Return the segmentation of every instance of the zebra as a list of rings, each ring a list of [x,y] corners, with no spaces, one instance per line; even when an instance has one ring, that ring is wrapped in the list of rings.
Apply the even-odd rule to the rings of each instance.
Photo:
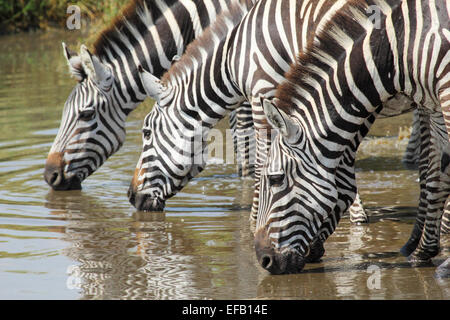
[[[151,72],[158,77],[183,53],[186,45],[201,33],[214,20],[216,15],[233,2],[229,0],[220,2],[209,0],[201,2],[188,0],[176,1],[163,0],[151,1],[134,0],[123,11],[123,18],[117,18],[115,22],[101,33],[94,45],[94,55],[83,45],[80,54],[73,52],[63,42],[63,52],[68,64],[71,75],[79,82],[66,101],[59,131],[50,150],[45,164],[44,179],[54,190],[80,189],[83,181],[94,172],[113,154],[119,150],[125,139],[125,120],[143,99],[142,87],[137,78],[135,69],[137,64],[146,65]],[[254,162],[255,144],[252,114],[249,106],[244,100],[242,105],[230,113],[230,125],[233,135],[239,176],[254,176]],[[351,222],[367,222],[367,216],[358,197],[350,211]]]
[[[296,52],[300,46],[305,44],[318,24],[327,16],[328,11],[334,11],[346,1],[331,2],[317,1],[285,1],[259,1],[253,7],[237,6],[230,12],[223,14],[220,23],[216,22],[211,28],[189,46],[182,58],[174,64],[167,74],[160,80],[142,68],[143,82],[149,96],[157,101],[152,111],[145,119],[143,132],[144,148],[152,156],[141,155],[129,191],[130,202],[141,210],[161,210],[166,199],[172,196],[183,187],[189,180],[203,169],[204,164],[191,165],[194,154],[202,152],[198,150],[182,156],[183,160],[164,157],[164,154],[156,154],[152,148],[157,147],[160,152],[177,154],[175,144],[165,145],[170,140],[184,139],[173,129],[180,127],[185,135],[191,139],[197,126],[193,122],[203,123],[205,133],[231,110],[244,101],[249,101],[252,105],[252,114],[256,130],[255,135],[260,142],[256,149],[255,170],[255,195],[258,191],[258,167],[269,137],[262,137],[267,127],[258,99],[259,95],[274,92],[277,84],[284,79],[284,74],[295,59]],[[279,34],[272,34],[268,24],[286,29],[292,28],[276,17],[281,11],[294,15],[305,16],[297,31],[293,29],[286,39],[286,46],[278,48],[281,52],[273,52],[275,57],[269,57],[270,62],[257,60],[263,59],[272,44],[272,36],[278,41]],[[168,124],[177,121],[172,127],[170,132],[162,132],[152,129],[154,121],[164,121]],[[246,51],[247,47],[240,47],[237,43],[246,43],[250,40],[267,46],[262,50]],[[210,90],[199,97],[190,97],[194,89],[203,90],[201,83],[205,83]],[[153,132],[160,132],[166,141],[150,139]],[[177,105],[178,115],[168,115],[169,105]],[[267,21],[269,14],[276,24]],[[250,73],[258,76],[245,78]],[[158,162],[159,168],[154,167],[153,162]],[[160,145],[150,147],[152,142]],[[203,66],[208,66],[208,70],[202,70]],[[214,79],[207,76],[214,73]],[[251,212],[256,212],[254,204]],[[165,173],[164,177],[157,172]],[[270,36],[265,38],[264,32]],[[273,33],[278,31],[273,27]]]
[[[276,86],[284,79],[284,74],[295,60],[297,52],[311,39],[316,27],[325,21],[334,12],[344,5],[347,1],[292,1],[284,0],[276,1],[264,0],[257,3],[250,10],[239,8],[221,19],[221,23],[216,23],[204,34],[191,44],[183,56],[160,81],[142,68],[141,77],[148,94],[158,102],[144,120],[143,131],[143,151],[137,165],[128,193],[130,201],[138,210],[163,210],[166,200],[174,195],[204,168],[204,163],[193,163],[193,158],[205,151],[205,145],[201,143],[196,146],[194,136],[205,136],[212,127],[229,111],[245,100],[251,101],[256,131],[256,136],[259,146],[256,152],[255,185],[255,194],[252,209],[251,218],[255,220],[259,198],[259,186],[258,169],[263,161],[270,135],[259,98],[261,95],[270,96],[274,94]],[[297,26],[294,31],[291,27],[293,20]],[[289,17],[292,19],[282,19],[278,17]],[[183,148],[179,148],[179,143],[183,143]],[[295,17],[300,17],[299,21],[295,21]]]
[[[450,71],[450,59],[449,2],[444,0],[351,0],[339,9],[315,36],[306,49],[300,53],[295,64],[277,89],[275,98],[262,98],[263,109],[269,123],[280,132],[270,148],[261,176],[260,201],[255,234],[255,250],[260,265],[271,273],[296,273],[302,270],[311,243],[319,236],[327,237],[323,229],[333,231],[340,217],[355,197],[354,172],[354,156],[359,144],[389,98],[399,94],[407,95],[415,104],[420,123],[420,162],[419,166],[422,204],[411,237],[401,251],[414,264],[428,261],[439,253],[439,228],[444,204],[449,195]],[[374,8],[380,13],[377,26],[367,13]]]
[[[137,65],[143,65],[155,75],[160,76],[181,56],[188,44],[213,22],[218,14],[235,2],[240,1],[251,4],[251,0],[225,0],[221,1],[209,0],[198,1],[186,0],[133,0],[124,8],[122,14],[107,28],[101,32],[93,45],[93,53],[83,44],[78,55],[63,44],[63,52],[68,64],[70,73],[78,82],[70,94],[64,106],[63,115],[58,133],[49,152],[45,165],[44,179],[54,190],[81,189],[81,182],[94,172],[113,154],[119,150],[125,139],[125,123],[127,116],[145,99],[146,94],[137,74]],[[244,102],[236,112],[230,114],[230,121],[236,141],[235,151],[241,153],[247,152],[243,148],[251,148],[252,142],[248,137],[252,129],[250,107]],[[238,170],[244,175],[253,175],[252,168],[246,156],[238,164]],[[238,142],[239,139],[248,141],[246,145]]]

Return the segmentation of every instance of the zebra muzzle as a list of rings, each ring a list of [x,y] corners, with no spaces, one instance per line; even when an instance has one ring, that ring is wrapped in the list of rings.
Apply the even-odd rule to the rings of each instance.
[[[289,274],[301,272],[305,264],[305,259],[296,249],[288,250],[282,253],[277,251],[273,246],[266,231],[263,229],[256,232],[255,237],[255,250],[258,261],[263,268],[272,274]]]
[[[134,192],[130,189],[129,188],[128,195],[130,203],[138,210],[141,211],[163,211],[165,206],[165,201],[161,199],[148,194],[136,192]]]
[[[66,177],[64,171],[65,164],[63,158],[63,153],[53,153],[48,155],[45,165],[44,178],[48,185],[52,187],[52,189],[57,190],[77,190],[81,189],[81,184],[82,178],[76,174],[69,178]]]

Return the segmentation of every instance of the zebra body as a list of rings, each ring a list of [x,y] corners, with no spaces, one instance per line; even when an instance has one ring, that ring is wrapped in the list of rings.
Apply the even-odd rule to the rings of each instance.
[[[96,170],[114,153],[120,148],[125,139],[125,122],[128,115],[147,97],[138,75],[137,66],[142,65],[159,78],[184,51],[187,45],[215,20],[217,15],[234,2],[247,0],[225,0],[221,1],[211,0],[196,1],[188,0],[134,0],[123,10],[122,15],[108,28],[101,33],[94,45],[93,54],[83,45],[78,55],[63,44],[64,52],[71,74],[78,82],[66,101],[59,130],[46,161],[44,178],[52,188],[58,190],[77,189],[81,188],[81,182]],[[242,115],[232,115],[236,120],[236,127],[245,127],[246,133],[234,132],[236,136],[245,135],[249,131],[248,124],[251,120],[247,119],[249,106],[244,105]],[[252,168],[247,168],[247,163],[243,163],[241,172],[252,175]]]
[[[356,188],[350,184],[354,179],[354,156],[358,146],[388,99],[400,93],[405,94],[415,103],[420,124],[420,162],[419,166],[421,194],[417,220],[409,240],[401,251],[412,261],[427,261],[439,253],[439,230],[443,208],[450,192],[449,185],[450,81],[450,59],[449,2],[444,0],[381,0],[370,1],[352,0],[337,11],[306,49],[300,55],[287,76],[287,80],[279,86],[275,99],[265,99],[263,103],[268,120],[280,133],[272,144],[261,177],[260,200],[255,238],[255,249],[261,265],[272,273],[287,273],[298,272],[302,269],[311,243],[323,234],[323,229],[335,230],[336,225],[326,226],[332,219],[337,224],[340,216],[354,200]],[[380,9],[378,28],[368,16],[369,8]]]

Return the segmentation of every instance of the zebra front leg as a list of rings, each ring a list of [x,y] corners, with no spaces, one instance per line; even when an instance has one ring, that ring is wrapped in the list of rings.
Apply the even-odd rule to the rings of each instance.
[[[420,190],[419,201],[415,223],[411,234],[407,242],[400,250],[401,254],[407,257],[417,248],[421,237],[426,215],[427,207],[428,206],[427,199],[426,179],[428,164],[428,159],[430,144],[430,122],[429,115],[422,111],[416,110],[415,112],[419,118],[420,140],[419,148],[420,150],[418,172],[419,170],[419,182]]]
[[[420,125],[419,112],[416,108],[413,113],[412,129],[410,137],[405,152],[403,156],[402,161],[407,168],[413,169],[417,169],[419,163],[419,159],[420,153],[419,155],[420,145]]]
[[[442,115],[440,113],[430,117],[430,143],[426,185],[427,193],[427,209],[425,221],[421,237],[417,247],[408,259],[413,262],[427,262],[439,253],[440,242],[440,225],[445,203],[448,197],[450,190],[450,170],[447,161],[442,161],[450,151],[450,146]]]

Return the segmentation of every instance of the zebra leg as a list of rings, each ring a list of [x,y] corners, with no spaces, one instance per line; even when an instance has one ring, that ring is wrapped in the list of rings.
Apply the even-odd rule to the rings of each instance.
[[[430,145],[430,133],[429,116],[423,112],[417,111],[417,116],[419,117],[420,141],[419,171],[419,180],[420,192],[419,201],[415,223],[411,234],[407,242],[400,250],[401,254],[407,257],[417,248],[421,237],[426,215],[427,207],[427,196],[426,181],[428,162],[428,157]]]
[[[364,209],[358,193],[356,193],[356,197],[355,200],[348,210],[350,217],[350,221],[355,224],[368,223],[369,220],[367,215]]]
[[[402,160],[406,167],[413,169],[416,169],[419,163],[420,129],[420,122],[419,118],[418,109],[415,109],[413,113],[412,132],[407,146],[404,154]]]
[[[244,102],[238,107],[230,113],[230,126],[232,133],[234,147],[234,151],[236,156],[237,168],[238,175],[245,177],[254,175],[255,158],[255,138],[253,120],[251,106],[248,102]]]
[[[426,185],[427,193],[427,210],[425,222],[420,240],[418,245],[414,252],[409,256],[409,260],[413,262],[427,262],[439,253],[440,227],[445,201],[447,200],[450,190],[450,169],[447,161],[443,161],[444,157],[448,157],[447,153],[450,151],[450,147],[444,121],[442,114],[430,116],[430,142],[428,168]]]

